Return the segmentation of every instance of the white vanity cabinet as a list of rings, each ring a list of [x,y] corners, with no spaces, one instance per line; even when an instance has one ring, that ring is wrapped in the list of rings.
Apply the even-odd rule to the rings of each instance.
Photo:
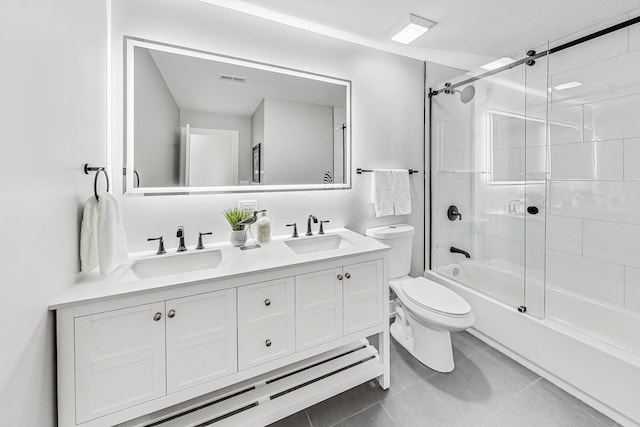
[[[88,315],[75,318],[75,340],[76,416],[80,423],[144,402],[231,374],[237,371],[236,344],[236,289],[230,289]]]
[[[81,285],[49,308],[56,311],[58,380],[58,426],[65,427],[143,426],[160,422],[168,427],[205,424],[217,418],[216,426],[255,426],[268,424],[369,380],[376,379],[384,389],[389,388],[389,336],[386,297],[388,293],[387,247],[347,230],[340,230],[346,249],[335,249],[326,256],[297,254],[277,240],[250,254],[231,247],[221,249],[222,263],[216,269],[138,279],[129,266],[123,266],[121,275],[106,281]],[[378,334],[379,345],[376,349],[363,338]]]

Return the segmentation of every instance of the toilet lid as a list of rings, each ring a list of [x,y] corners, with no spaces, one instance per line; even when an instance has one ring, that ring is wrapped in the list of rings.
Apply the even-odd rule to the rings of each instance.
[[[471,311],[471,307],[467,301],[457,294],[444,286],[426,279],[427,278],[419,277],[402,283],[402,289],[409,300],[425,309],[444,314],[457,316],[466,315]]]

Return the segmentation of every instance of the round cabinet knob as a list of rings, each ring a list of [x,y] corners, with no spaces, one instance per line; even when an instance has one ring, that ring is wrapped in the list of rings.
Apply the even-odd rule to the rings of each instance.
[[[154,314],[153,319],[154,321],[158,321],[161,320],[162,316],[163,315],[159,312],[158,312]]]
[[[337,277],[338,280],[343,280],[343,276],[340,274],[338,274]]]
[[[527,207],[527,212],[532,215],[538,214],[539,212],[539,208],[535,206],[531,206]]]
[[[351,276],[350,273],[346,273],[345,276],[348,280]]]
[[[268,338],[265,342],[265,346],[268,347],[270,347],[272,344],[271,340],[269,339]]]
[[[175,317],[176,313],[176,311],[172,309],[168,312],[167,316],[170,318],[171,318]]]
[[[264,302],[265,306],[270,306],[271,304],[271,303],[270,299],[266,298]]]

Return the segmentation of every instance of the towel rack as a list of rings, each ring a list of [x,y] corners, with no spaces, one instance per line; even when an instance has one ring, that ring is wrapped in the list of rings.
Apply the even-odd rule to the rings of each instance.
[[[369,173],[374,171],[370,169],[367,169],[357,168],[356,172],[358,173],[356,174],[361,174],[365,172]],[[408,169],[409,174],[415,174],[419,172],[419,170],[412,169]]]
[[[104,167],[94,167],[90,166],[87,162],[83,167],[83,169],[85,174],[89,174],[89,172],[96,172],[94,180],[94,194],[97,200],[99,200],[97,189],[98,176],[100,175],[100,172],[103,172],[106,180],[106,190],[108,193],[110,187],[109,182],[109,178],[107,173]]]
[[[137,170],[134,169],[133,171],[135,180],[134,184],[134,188],[140,187],[140,176]],[[126,167],[124,167],[123,170],[123,175],[126,176]]]

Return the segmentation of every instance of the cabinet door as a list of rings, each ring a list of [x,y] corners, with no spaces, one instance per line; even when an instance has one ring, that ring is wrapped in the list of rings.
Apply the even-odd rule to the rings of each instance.
[[[164,302],[161,302],[75,318],[76,409],[77,422],[81,423],[165,395],[165,355]]]
[[[343,332],[342,293],[342,269],[336,268],[295,276],[296,326],[296,350],[299,351],[342,337]]]
[[[222,291],[203,294],[166,301],[167,392],[172,393],[237,372],[236,321],[236,289]]]
[[[382,308],[383,270],[383,265],[381,260],[373,261],[349,265],[343,267],[344,316],[344,334],[347,335],[376,325],[381,323],[383,315]]]

